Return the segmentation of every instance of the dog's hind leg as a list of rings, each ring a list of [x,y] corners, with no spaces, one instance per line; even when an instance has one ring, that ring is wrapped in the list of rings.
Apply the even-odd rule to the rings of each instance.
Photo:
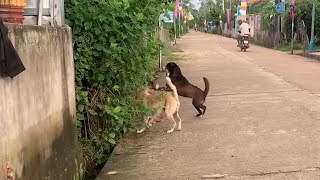
[[[171,115],[167,116],[168,118],[173,124],[172,128],[167,131],[167,133],[172,133],[176,127],[176,123],[173,116]]]
[[[202,115],[204,115],[206,111],[206,106],[204,106],[203,104],[199,107],[203,109]]]
[[[198,107],[194,105],[194,106],[197,110],[199,113],[194,115],[197,117],[202,117],[203,114],[202,113],[201,109]]]
[[[181,119],[178,112],[177,113],[176,111],[175,116],[178,120],[178,126],[177,130],[180,131],[181,129],[182,120]]]
[[[196,102],[195,104],[194,100],[192,103],[193,105],[197,110],[199,114],[197,114],[194,116],[201,117],[203,114],[200,108],[197,104]]]

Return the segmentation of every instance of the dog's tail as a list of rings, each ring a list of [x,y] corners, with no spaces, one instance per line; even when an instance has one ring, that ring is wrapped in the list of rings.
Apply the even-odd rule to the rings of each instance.
[[[207,78],[205,77],[203,77],[203,78],[205,85],[204,95],[204,99],[206,99],[208,92],[209,92],[210,84]]]

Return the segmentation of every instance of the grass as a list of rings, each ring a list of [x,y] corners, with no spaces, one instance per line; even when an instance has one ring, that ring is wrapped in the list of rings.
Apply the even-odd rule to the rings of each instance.
[[[279,45],[272,48],[273,47],[268,47],[266,48],[271,48],[279,51],[286,52],[291,51],[291,43],[281,43],[283,44],[279,44]],[[299,42],[295,42],[293,48],[295,50],[303,50],[303,44]],[[257,46],[267,47],[260,41],[259,41],[252,39],[252,44],[259,45]]]
[[[274,48],[275,49],[281,51],[288,52],[286,51],[291,51],[291,44],[289,43],[283,43],[279,45]],[[293,49],[296,50],[303,50],[303,44],[301,43],[294,43]]]
[[[162,63],[164,67],[168,62],[180,62],[182,61],[187,62],[192,59],[186,53],[182,51],[178,44],[176,45],[166,45],[163,49],[163,61]]]

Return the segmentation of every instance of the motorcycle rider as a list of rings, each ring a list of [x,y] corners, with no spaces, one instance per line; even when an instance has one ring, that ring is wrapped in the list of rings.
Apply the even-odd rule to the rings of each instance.
[[[238,34],[238,36],[237,40],[238,44],[237,47],[241,46],[240,45],[240,42],[243,36],[247,34],[250,34],[250,26],[246,21],[246,19],[243,19],[241,25],[239,27],[238,32],[241,34]]]

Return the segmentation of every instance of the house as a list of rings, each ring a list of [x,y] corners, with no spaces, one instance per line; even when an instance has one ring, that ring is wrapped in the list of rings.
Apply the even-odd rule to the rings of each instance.
[[[0,19],[5,22],[21,24],[39,25],[64,26],[64,0],[0,0]]]

